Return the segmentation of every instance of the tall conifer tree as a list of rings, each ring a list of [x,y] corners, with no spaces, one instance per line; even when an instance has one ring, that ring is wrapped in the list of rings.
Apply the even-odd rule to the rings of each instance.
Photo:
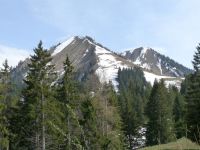
[[[131,148],[135,146],[140,146],[138,139],[143,137],[142,136],[140,132],[139,134],[139,130],[145,125],[144,109],[147,100],[149,96],[149,91],[151,87],[146,81],[143,72],[140,68],[134,68],[132,69],[119,69],[118,73],[119,91],[119,102],[118,102],[122,119],[123,121],[123,129],[127,138],[129,148]]]
[[[60,101],[64,115],[64,121],[63,125],[66,131],[65,143],[63,147],[70,150],[71,149],[82,149],[81,140],[84,146],[85,146],[84,135],[82,128],[79,123],[78,111],[78,104],[80,103],[78,93],[76,89],[76,84],[74,78],[73,66],[72,65],[70,61],[68,56],[66,56],[66,59],[63,65],[64,65],[64,74],[62,78],[58,81],[57,95],[57,99]],[[83,139],[80,138],[83,137]]]
[[[177,93],[177,94],[174,101],[173,110],[173,114],[175,123],[174,128],[175,128],[176,138],[180,138],[187,135],[185,135],[186,131],[186,127],[184,118],[185,116],[185,108],[184,110],[185,104],[184,97],[179,93]]]
[[[57,138],[53,137],[53,134],[57,128],[56,124],[59,118],[58,116],[59,112],[59,105],[54,98],[52,94],[53,92],[53,82],[55,78],[54,66],[50,62],[52,58],[50,54],[47,50],[42,47],[42,42],[40,41],[37,48],[34,49],[34,55],[30,59],[31,62],[28,65],[29,70],[25,80],[26,87],[23,92],[23,99],[21,103],[22,104],[21,109],[21,113],[25,117],[23,118],[24,124],[23,129],[23,133],[25,137],[23,137],[25,141],[24,142],[27,148],[39,150],[40,149],[44,150],[54,146],[57,147],[56,142]]]
[[[9,128],[9,117],[10,113],[9,110],[11,106],[11,100],[12,102],[11,95],[11,86],[10,71],[10,67],[8,66],[8,62],[6,59],[4,63],[3,62],[3,67],[0,71],[0,149],[4,150],[8,150],[9,148],[9,135],[10,137]]]
[[[162,80],[159,82],[155,81],[154,84],[149,101],[148,102],[146,108],[146,114],[149,120],[147,124],[147,128],[146,137],[147,141],[146,144],[149,145],[153,145],[165,143],[170,142],[173,138],[173,131],[172,114],[171,107],[170,109],[171,104],[171,100],[167,98],[168,93],[163,80]]]
[[[188,130],[187,134],[189,138],[196,142],[200,143],[200,44],[199,44],[196,49],[198,50],[195,52],[193,61],[192,61],[194,69],[194,73],[189,77],[189,81],[188,86],[186,92],[186,99],[187,103],[186,107],[187,109],[186,116],[187,130]]]

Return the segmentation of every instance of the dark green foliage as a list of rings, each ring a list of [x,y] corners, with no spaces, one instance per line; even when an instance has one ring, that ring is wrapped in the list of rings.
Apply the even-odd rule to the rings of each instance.
[[[54,66],[50,64],[51,58],[47,50],[43,50],[41,41],[38,46],[34,51],[35,55],[31,56],[31,61],[28,66],[29,70],[25,80],[24,81],[26,85],[22,94],[22,98],[18,103],[17,107],[12,109],[14,113],[11,118],[12,120],[10,128],[13,134],[10,149],[32,150],[33,149],[76,149],[123,149],[124,146],[123,141],[123,134],[121,130],[121,118],[119,114],[117,96],[112,87],[111,83],[107,85],[107,84],[101,89],[96,89],[95,93],[91,93],[85,89],[80,90],[83,86],[79,86],[79,92],[78,89],[78,84],[75,83],[73,68],[67,56],[64,65],[64,75],[58,79],[54,72]]]
[[[200,44],[199,44],[196,49],[197,50],[194,55],[193,61],[192,61],[195,72],[196,73],[198,73],[200,70]]]
[[[10,96],[11,89],[10,76],[10,66],[9,68],[8,63],[6,59],[4,63],[3,62],[3,67],[0,71],[0,149],[4,150],[8,148],[9,148],[9,134],[10,136],[9,129],[9,114],[10,116],[9,110],[11,106],[11,100],[12,100]]]
[[[183,137],[186,136],[186,132],[185,115],[185,100],[184,96],[180,93],[178,88],[174,86],[169,86],[168,89],[169,94],[168,95],[170,96],[168,96],[171,100],[171,106],[173,113],[174,129],[175,135],[176,133],[176,138],[178,139]],[[182,88],[185,88],[182,86],[181,89],[182,92],[183,90]]]
[[[15,136],[12,131],[13,126],[13,122],[12,118],[15,113],[13,110],[16,108],[17,98],[15,92],[16,92],[15,87],[16,89],[15,85],[13,85],[11,78],[11,69],[8,64],[7,60],[5,60],[4,64],[3,62],[3,67],[0,71],[0,129],[1,127],[0,132],[1,130],[0,134],[4,134],[2,135],[0,135],[0,149],[6,149],[11,148],[12,143],[13,139]]]
[[[184,97],[178,93],[177,94],[175,98],[173,110],[173,114],[175,123],[174,129],[175,127],[176,138],[178,139],[182,137],[186,136],[186,126],[184,118],[185,116],[185,108]]]
[[[82,128],[79,123],[79,117],[78,112],[80,112],[79,107],[80,99],[79,101],[79,96],[77,91],[76,84],[73,78],[73,67],[68,57],[67,55],[64,64],[64,74],[62,78],[58,81],[57,90],[57,100],[59,100],[61,104],[62,111],[64,115],[63,122],[63,126],[60,128],[63,128],[66,135],[65,140],[64,142],[63,140],[63,147],[65,147],[65,149],[79,149],[83,148],[84,144],[85,144],[84,135]]]
[[[77,94],[75,92],[75,83],[73,77],[73,66],[72,66],[70,61],[67,55],[65,62],[64,63],[64,74],[61,80],[58,81],[58,99],[65,104],[70,104],[74,103],[74,102],[77,98],[76,99]]]
[[[83,127],[87,141],[88,145],[87,145],[89,149],[124,149],[123,134],[121,130],[121,118],[118,111],[117,106],[117,96],[111,84],[105,84],[102,88],[102,90],[100,90],[93,94],[85,97],[81,107],[83,117],[81,121],[80,122]]]
[[[50,64],[51,56],[47,50],[43,49],[41,41],[34,50],[35,54],[31,58],[31,62],[28,66],[29,70],[26,78],[24,81],[27,87],[23,91],[23,99],[20,103],[20,113],[19,115],[20,119],[23,123],[19,130],[21,130],[19,136],[20,137],[18,144],[19,149],[25,147],[28,149],[37,149],[41,148],[44,149],[50,147],[58,147],[59,142],[57,136],[62,136],[62,131],[57,131],[61,129],[58,128],[60,121],[59,119],[62,114],[59,110],[59,104],[53,96],[53,88],[52,84],[55,79],[54,66]]]
[[[134,68],[132,69],[127,69],[119,70],[118,74],[119,90],[119,105],[121,114],[123,121],[124,126],[123,129],[128,139],[130,147],[134,146],[133,145],[133,144],[137,144],[132,137],[137,137],[139,128],[143,127],[145,123],[144,108],[148,99],[151,87],[146,81],[142,70],[138,68]]]
[[[179,138],[185,135],[186,127],[185,123],[187,123],[188,135],[192,140],[199,141],[200,105],[200,64],[200,49],[198,46],[193,62],[195,70],[194,74],[188,76],[182,84],[181,93],[177,88],[173,87],[166,88],[163,81],[155,83],[152,89],[150,84],[146,82],[142,69],[136,68],[119,70],[118,74],[119,90],[117,94],[114,89],[111,82],[103,85],[98,82],[98,78],[93,73],[89,78],[85,78],[85,83],[77,83],[74,79],[75,73],[72,65],[67,55],[64,65],[64,72],[59,78],[54,71],[54,66],[50,63],[52,58],[49,52],[42,47],[42,42],[40,42],[37,48],[34,49],[35,54],[31,56],[27,75],[24,81],[25,85],[20,98],[15,95],[20,95],[20,89],[23,86],[16,87],[11,79],[11,72],[6,60],[0,72],[0,149],[21,150],[33,150],[58,149],[62,150],[81,149],[124,149],[128,147],[130,149],[136,146],[140,146],[137,140],[143,136],[139,133],[140,129],[147,127],[147,131],[146,136],[148,145],[167,143],[175,138]],[[184,95],[187,101],[187,112],[185,109],[185,100]]]
[[[181,84],[180,94],[184,96],[185,97],[187,93],[187,88],[188,88],[190,83],[190,79],[192,75],[193,74],[190,74],[186,76],[185,79]]]
[[[153,145],[170,142],[173,138],[174,136],[173,131],[172,112],[171,100],[168,96],[167,98],[168,93],[167,89],[164,84],[164,81],[162,80],[159,82],[155,81],[154,84],[149,101],[148,102],[146,108],[146,116],[147,114],[149,120],[147,124],[147,128],[146,137],[147,141],[146,142],[147,145]]]
[[[85,99],[82,103],[81,105],[82,119],[81,118],[80,123],[84,130],[84,135],[85,133],[87,143],[84,144],[86,144],[85,147],[89,148],[94,149],[100,146],[98,144],[99,135],[100,137],[97,127],[97,120],[95,107],[92,102],[92,98],[88,97],[85,97]]]
[[[186,116],[187,130],[188,130],[187,134],[189,138],[196,142],[200,143],[200,129],[199,131],[200,125],[200,45],[197,46],[197,51],[195,52],[193,61],[192,61],[194,68],[195,72],[191,75],[188,78],[188,82],[186,92],[186,103],[187,101],[186,110]]]
[[[123,144],[124,136],[122,130],[122,119],[119,112],[118,107],[118,101],[117,97],[116,92],[115,92],[111,82],[108,82],[110,83],[104,85],[102,89],[103,89],[99,96],[101,96],[102,97],[98,99],[103,102],[103,114],[105,114],[101,117],[103,117],[102,124],[103,129],[102,133],[104,133],[100,136],[104,136],[100,139],[102,139],[101,144],[102,142],[102,149],[123,149],[124,143]],[[99,112],[97,112],[97,116]]]

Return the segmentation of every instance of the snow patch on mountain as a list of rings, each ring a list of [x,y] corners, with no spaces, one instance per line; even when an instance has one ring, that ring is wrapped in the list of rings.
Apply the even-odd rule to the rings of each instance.
[[[177,69],[174,67],[170,69],[176,76],[179,76],[178,72],[177,74]]]
[[[187,68],[166,56],[159,53],[153,49],[148,47],[147,48],[141,47],[137,48],[128,50],[120,54],[125,58],[131,60],[134,64],[139,66],[140,67],[148,70],[149,71],[154,73],[155,74],[170,76],[177,77],[182,77],[186,74],[188,74],[193,71],[191,70],[188,68]]]
[[[161,79],[165,79],[164,80],[166,87],[169,87],[171,85],[175,86],[179,89],[180,89],[182,80],[184,80],[184,78],[177,79],[176,77],[164,76],[155,75],[155,74],[149,72],[143,71],[144,73],[145,79],[146,77],[147,82],[150,82],[153,87],[153,85],[155,80],[160,81]]]
[[[137,65],[142,68],[150,70],[151,68],[151,67],[148,63],[144,63],[142,59],[146,59],[146,57],[145,56],[148,50],[149,49],[151,48],[145,47],[147,48],[142,48],[141,52],[140,53],[139,57],[136,57],[138,58],[134,61],[130,61],[134,64]],[[126,51],[120,54],[123,56],[126,56],[127,53],[133,53],[135,49],[131,49]]]
[[[75,37],[71,37],[71,38],[66,41],[65,41],[59,45],[57,46],[52,55],[53,56],[60,52],[66,47],[74,41]]]
[[[137,61],[132,62],[136,65],[141,65],[141,61],[139,57],[135,60]]]
[[[117,83],[116,79],[118,75],[118,69],[121,68],[128,68],[128,66],[123,64],[121,61],[116,60],[116,59],[112,54],[111,52],[101,47],[97,46],[96,47],[96,52],[95,50],[97,57],[98,55],[98,66],[99,66],[97,70],[96,71],[97,76],[98,76],[101,83],[109,83],[107,82],[111,81],[113,85],[115,90],[118,91],[118,81]]]
[[[165,81],[166,88],[167,87],[169,87],[171,85],[175,86],[180,90],[181,89],[181,85],[182,81],[180,80],[167,80],[169,81]],[[182,80],[183,80],[183,79],[182,78]]]
[[[155,80],[159,80],[158,81],[162,79],[175,79],[175,77],[166,76],[162,76],[156,75],[152,73],[144,71],[143,70],[144,74],[144,75],[147,81],[151,83],[151,85],[153,85]]]
[[[162,68],[161,63],[161,59],[158,59],[157,66],[160,70],[161,76],[162,74]]]
[[[111,54],[111,52],[101,47],[96,45],[96,54]]]
[[[113,85],[115,90],[118,91],[118,85],[119,85],[116,79],[118,75],[118,69],[121,68],[121,69],[126,68],[130,68],[126,65],[125,65],[120,61],[116,60],[116,59],[112,54],[111,52],[101,47],[96,45],[96,54],[98,57],[98,68],[96,71],[97,76],[98,76],[101,83],[107,83],[110,81],[111,81]],[[153,85],[155,80],[159,80],[164,79],[165,81],[166,86],[172,85],[179,86],[180,84],[180,80],[179,80],[174,77],[158,75],[145,71],[143,71],[145,77],[148,83],[149,81],[153,87]],[[140,59],[141,58],[143,57],[144,58],[148,48],[143,48],[143,49],[140,54],[140,57],[137,58],[136,61],[132,62],[132,63],[137,65],[143,68],[147,69],[151,69],[150,65],[146,63],[142,63]],[[162,59],[159,59],[157,65],[160,69],[160,70],[162,74],[161,60]]]
[[[145,55],[147,51],[149,48],[144,48],[141,50],[140,57],[145,58]]]
[[[86,56],[89,51],[87,48],[82,58]]]
[[[151,68],[149,64],[145,63],[140,66],[141,67],[145,69],[150,70]]]

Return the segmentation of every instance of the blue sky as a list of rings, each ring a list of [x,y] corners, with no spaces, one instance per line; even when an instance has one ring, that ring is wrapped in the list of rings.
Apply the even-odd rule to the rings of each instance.
[[[134,48],[142,46],[147,47],[151,47],[162,53],[191,68],[192,68],[191,60],[192,60],[195,48],[200,40],[200,0],[16,0],[0,0],[0,63],[7,57],[12,65],[16,65],[18,60],[28,56],[37,44],[39,40],[43,40],[45,47],[49,47],[63,40],[75,35],[88,35],[92,37],[98,42],[115,51],[119,52],[128,48]]]

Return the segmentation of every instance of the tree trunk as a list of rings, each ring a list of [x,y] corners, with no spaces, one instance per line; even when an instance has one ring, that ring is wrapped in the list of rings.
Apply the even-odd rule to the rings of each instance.
[[[38,129],[36,135],[35,139],[35,143],[36,147],[35,146],[36,150],[39,150],[39,138]]]
[[[45,141],[45,131],[44,118],[44,111],[42,115],[42,121],[43,119],[42,123],[43,121],[42,130],[42,150],[45,150],[45,144],[46,146]]]
[[[9,150],[9,142],[8,145],[6,149],[7,150]]]
[[[70,125],[69,116],[69,112],[67,117],[68,131],[68,146],[69,150],[71,149],[71,143],[70,130]]]
[[[105,118],[107,121],[107,106],[108,108],[107,104],[108,106],[107,101],[107,97],[105,100],[105,108],[106,106],[105,111]],[[106,120],[106,138],[108,134],[108,124]]]
[[[40,144],[39,139],[39,128],[38,130],[39,120],[37,116],[36,121],[36,125],[37,127],[35,135],[35,149],[37,150],[41,149],[38,147],[40,146],[39,142]],[[38,114],[38,110],[37,108],[37,112]]]
[[[44,109],[44,98],[43,89],[42,92],[42,103],[41,101],[42,105],[42,108],[41,106],[42,110],[42,150],[45,150],[46,149],[45,146],[46,145],[45,140],[45,127],[44,122],[45,118]]]
[[[128,136],[129,140],[128,138],[130,149],[132,149],[132,141],[130,133]]]

